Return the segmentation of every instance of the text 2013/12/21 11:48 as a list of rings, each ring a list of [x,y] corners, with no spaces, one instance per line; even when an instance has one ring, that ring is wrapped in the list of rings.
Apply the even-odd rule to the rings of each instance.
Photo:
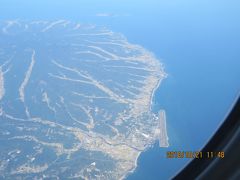
[[[225,153],[222,151],[215,151],[217,152],[211,151],[206,152],[198,151],[167,151],[166,153],[166,157],[169,158],[194,158],[198,159],[209,158],[222,158],[220,159],[224,158]]]

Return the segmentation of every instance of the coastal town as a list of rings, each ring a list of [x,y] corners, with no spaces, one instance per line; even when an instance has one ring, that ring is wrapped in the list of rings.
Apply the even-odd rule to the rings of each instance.
[[[0,106],[1,130],[1,138],[0,143],[5,143],[5,148],[1,149],[0,162],[0,178],[55,178],[60,177],[91,179],[122,179],[135,170],[139,155],[159,140],[159,147],[169,147],[168,143],[166,114],[164,110],[159,110],[159,115],[152,112],[152,103],[155,92],[167,76],[161,63],[151,52],[138,45],[132,44],[121,34],[113,32],[104,27],[99,27],[92,25],[84,25],[64,20],[52,21],[41,21],[23,22],[17,21],[0,22],[1,31],[0,36],[4,38],[8,45],[0,43]],[[12,37],[17,39],[12,42]]]

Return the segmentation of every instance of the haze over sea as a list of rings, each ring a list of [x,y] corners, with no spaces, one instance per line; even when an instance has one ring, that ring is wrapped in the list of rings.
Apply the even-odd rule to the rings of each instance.
[[[166,109],[168,134],[170,141],[170,147],[165,149],[159,149],[155,146],[140,157],[139,166],[134,174],[129,176],[129,179],[151,179],[168,178],[172,176],[185,165],[189,161],[186,159],[166,159],[166,151],[174,150],[187,151],[195,151],[201,149],[223,121],[240,90],[240,33],[239,12],[240,2],[236,0],[225,1],[223,0],[218,0],[209,1],[205,0],[189,1],[185,0],[161,1],[154,0],[146,1],[138,1],[134,0],[130,2],[126,0],[116,1],[104,0],[100,2],[96,0],[85,1],[69,0],[58,1],[54,0],[50,2],[46,0],[38,1],[32,1],[24,0],[20,1],[14,0],[2,0],[0,7],[0,20],[18,19],[29,20],[48,19],[52,20],[59,19],[65,19],[75,21],[82,23],[88,23],[106,26],[113,31],[122,33],[127,37],[130,42],[138,44],[153,52],[165,64],[165,70],[168,74],[168,78],[164,80],[154,97],[153,107],[156,111],[161,108]]]

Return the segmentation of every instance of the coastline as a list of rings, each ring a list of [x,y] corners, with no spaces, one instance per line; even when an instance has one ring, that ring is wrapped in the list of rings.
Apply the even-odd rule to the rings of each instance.
[[[151,95],[149,107],[149,111],[152,111],[153,113],[153,109],[152,105],[153,107],[153,103],[154,97],[156,92],[160,86],[163,79],[164,81],[165,77],[166,79],[168,75],[164,70],[164,68],[162,64],[160,64],[161,78],[159,78],[157,84],[153,89]]]
[[[162,80],[165,80],[163,79],[167,78],[167,74],[165,73],[164,68],[162,64],[160,64],[161,78],[159,78],[157,83],[155,87],[152,89],[150,101],[149,106],[149,111],[153,113],[153,114],[157,116],[157,114],[153,112],[153,102],[156,91],[158,90],[161,84]],[[138,165],[138,161],[141,154],[146,151],[150,148],[151,148],[153,144],[149,144],[143,151],[139,151],[137,155],[134,163],[134,167],[129,171],[124,176],[119,179],[123,180],[121,179],[127,179],[128,176],[135,172],[136,169]],[[158,140],[159,142],[159,139],[155,139],[154,142],[155,144]],[[159,61],[158,59],[157,61]],[[159,143],[160,145],[160,142]]]
[[[143,151],[139,152],[141,151],[139,151],[134,162],[134,166],[130,171],[126,171],[128,172],[119,179],[121,180],[126,179],[130,174],[134,173],[135,169],[136,171],[138,159]]]

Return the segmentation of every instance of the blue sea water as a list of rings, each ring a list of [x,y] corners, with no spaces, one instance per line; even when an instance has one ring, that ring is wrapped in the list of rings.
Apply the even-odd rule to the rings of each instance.
[[[175,0],[171,1],[161,0],[136,1],[118,0],[116,1],[104,0],[100,3],[96,0],[84,1],[70,0],[54,1],[31,1],[23,0],[20,2],[16,0],[2,0],[0,7],[0,19],[67,19],[84,23],[89,23],[107,26],[114,31],[122,33],[127,37],[130,42],[139,44],[153,52],[165,65],[165,69],[168,74],[168,78],[164,80],[154,97],[153,107],[156,111],[161,108],[166,109],[167,121],[167,127],[170,144],[170,148],[158,148],[158,144],[155,145],[140,156],[138,163],[138,167],[134,173],[129,175],[128,179],[169,179],[188,163],[189,159],[166,159],[166,151],[176,150],[179,151],[196,151],[203,147],[221,124],[238,95],[240,91],[240,24],[239,20],[240,14],[239,8],[240,2],[236,0],[225,1],[223,0],[212,0],[214,1],[200,0],[193,1],[185,0]],[[95,16],[100,13],[105,13],[109,16]]]

